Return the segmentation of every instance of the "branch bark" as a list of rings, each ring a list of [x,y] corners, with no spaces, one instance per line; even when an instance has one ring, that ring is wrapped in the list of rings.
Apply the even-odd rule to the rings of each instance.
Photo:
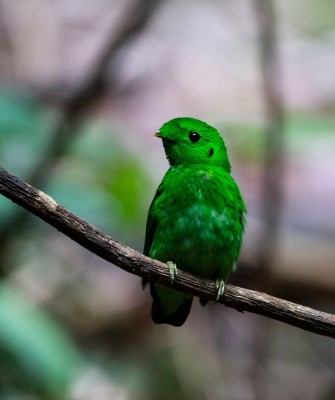
[[[215,283],[210,280],[200,278],[180,270],[172,285],[170,281],[169,270],[164,263],[152,259],[116,241],[82,219],[69,211],[46,194],[21,180],[0,167],[0,193],[11,200],[37,216],[95,254],[125,270],[131,273],[193,295],[214,301],[216,296]],[[219,302],[240,312],[247,311],[274,319],[314,333],[335,338],[335,315],[329,314],[259,292],[230,285],[227,285],[223,296]]]

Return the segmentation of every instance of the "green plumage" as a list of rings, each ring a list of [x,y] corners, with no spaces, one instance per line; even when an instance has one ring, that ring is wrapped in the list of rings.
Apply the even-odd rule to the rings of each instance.
[[[224,142],[217,130],[203,122],[192,118],[176,118],[164,124],[156,135],[162,139],[165,151],[170,167],[159,186],[149,209],[144,250],[144,254],[164,262],[174,262],[178,268],[205,278],[226,282],[238,259],[241,246],[244,227],[246,208],[238,187],[230,174],[230,166]],[[166,323],[177,326],[182,325],[188,316],[193,297],[159,284],[151,283],[150,288],[153,299],[152,314],[153,321],[157,323]],[[207,302],[200,299],[203,305]]]

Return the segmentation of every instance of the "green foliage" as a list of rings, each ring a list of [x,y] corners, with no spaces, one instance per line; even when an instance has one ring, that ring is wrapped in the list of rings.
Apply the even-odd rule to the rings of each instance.
[[[263,132],[261,126],[258,124],[249,122],[248,124],[238,123],[223,124],[221,129],[219,129],[226,141],[228,150],[234,155],[233,160],[237,158],[246,162],[252,161],[253,162],[260,162],[263,155],[263,148],[262,144],[263,138]]]
[[[0,163],[2,167],[7,169],[25,179],[34,165],[38,156],[45,146],[48,138],[46,132],[48,128],[47,122],[51,114],[41,107],[32,97],[21,92],[4,92],[0,96]],[[4,222],[16,211],[11,202],[1,196],[0,199],[0,213]]]
[[[319,135],[328,136],[334,134],[335,124],[335,119],[334,115],[323,115],[319,113],[295,113],[290,116],[287,121],[287,127],[288,131],[292,138],[299,137],[306,141],[308,135],[312,136]]]
[[[51,122],[50,116],[50,112],[37,103],[33,97],[20,92],[3,92],[0,96],[0,158],[2,166],[22,176],[26,176],[37,157],[43,149],[48,139],[47,131],[48,129],[48,121]]]
[[[297,152],[303,152],[306,146],[310,148],[310,140],[316,137],[319,139],[322,137],[328,138],[333,136],[335,128],[335,119],[333,115],[323,115],[319,113],[293,113],[287,115],[285,120],[284,133],[288,147],[295,148]],[[228,149],[234,154],[234,162],[237,158],[243,162],[262,163],[264,152],[264,131],[265,127],[255,122],[237,123],[223,124],[220,130],[225,137]]]
[[[180,383],[180,377],[177,370],[176,361],[173,356],[172,349],[167,347],[163,347],[151,355],[152,359],[152,363],[155,369],[155,373],[151,374],[150,385],[150,393],[152,393],[151,398],[156,399],[158,398],[164,400],[173,399],[198,398],[190,395],[190,397],[186,396]],[[192,388],[186,388],[189,390],[192,392]],[[193,386],[197,387],[196,381]],[[191,394],[195,396],[195,393]]]
[[[120,228],[134,230],[144,223],[148,200],[145,195],[151,184],[144,166],[139,157],[134,153],[130,152],[120,139],[121,134],[118,128],[104,127],[98,124],[85,122],[77,139],[71,145],[67,155],[58,161],[57,166],[44,189],[52,196],[71,210],[102,229],[115,229],[115,233],[120,232]],[[38,161],[51,137],[48,133],[54,122],[54,113],[42,107],[31,97],[18,93],[5,93],[0,98],[0,161],[1,165],[24,179],[28,178]],[[9,218],[15,210],[11,202],[4,198],[0,198],[0,211],[4,218]]]
[[[3,284],[0,288],[0,369],[0,399],[3,392],[15,388],[27,392],[36,393],[46,399],[59,399],[66,391],[68,385],[74,377],[79,361],[79,356],[75,347],[65,332],[58,324],[39,309],[17,293],[13,287]]]
[[[147,172],[136,153],[130,151],[123,142],[119,130],[104,127],[93,122],[83,124],[76,140],[71,143],[65,156],[59,159],[45,187],[41,188],[78,215],[115,236],[127,228],[132,233],[127,236],[130,241],[137,236],[139,229],[144,230],[145,218],[149,201],[145,196],[150,183]],[[66,333],[52,318],[28,302],[13,289],[4,283],[0,290],[0,399],[19,398],[30,393],[42,399],[59,399],[63,397],[69,383],[73,381],[79,357],[76,349]],[[28,180],[31,173],[42,155],[50,139],[50,132],[54,122],[54,113],[41,107],[33,98],[17,93],[7,93],[0,96],[0,165]],[[35,259],[33,266],[45,261],[51,266],[53,256],[48,246],[35,252],[31,248],[28,241],[22,240],[19,252],[14,250],[6,260],[6,268],[20,265],[29,267],[31,259]],[[15,212],[18,207],[1,195],[0,200],[1,224]],[[45,225],[35,218],[29,230],[29,239],[39,235],[40,229],[49,229]],[[12,248],[16,249],[17,244],[13,241]]]
[[[143,229],[144,220],[149,201],[146,195],[151,183],[142,159],[136,154],[131,152],[120,139],[121,135],[120,130],[112,127],[104,127],[92,123],[85,126],[77,139],[72,145],[67,158],[62,160],[48,188],[50,194],[79,215],[103,229],[114,229],[116,233],[128,228],[132,230]]]
[[[285,17],[296,27],[302,31],[305,35],[307,34],[313,37],[322,36],[332,32],[334,28],[335,12],[335,4],[333,0],[322,0],[318,1],[312,0],[296,0],[295,2],[289,1],[289,7],[286,8],[287,14]],[[302,14],[304,18],[301,18]]]

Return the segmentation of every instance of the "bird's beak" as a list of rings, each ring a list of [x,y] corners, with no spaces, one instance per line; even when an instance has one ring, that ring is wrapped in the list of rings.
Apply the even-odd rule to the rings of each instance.
[[[153,136],[155,137],[162,138],[161,134],[158,130],[157,132],[155,132]]]

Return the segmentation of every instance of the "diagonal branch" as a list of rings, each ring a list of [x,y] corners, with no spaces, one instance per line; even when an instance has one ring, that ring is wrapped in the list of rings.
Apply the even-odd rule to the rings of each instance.
[[[166,286],[171,286],[169,271],[164,263],[152,259],[116,241],[69,211],[46,194],[21,180],[0,167],[0,193],[42,219],[84,247],[106,260],[131,273],[162,284]],[[259,292],[238,287],[231,285],[227,285],[223,296],[219,302],[242,312],[247,311],[268,317],[318,334],[335,338],[335,315],[322,312]],[[202,279],[180,270],[173,283],[172,287],[195,296],[202,297],[213,301],[216,297],[215,282],[206,279]]]

